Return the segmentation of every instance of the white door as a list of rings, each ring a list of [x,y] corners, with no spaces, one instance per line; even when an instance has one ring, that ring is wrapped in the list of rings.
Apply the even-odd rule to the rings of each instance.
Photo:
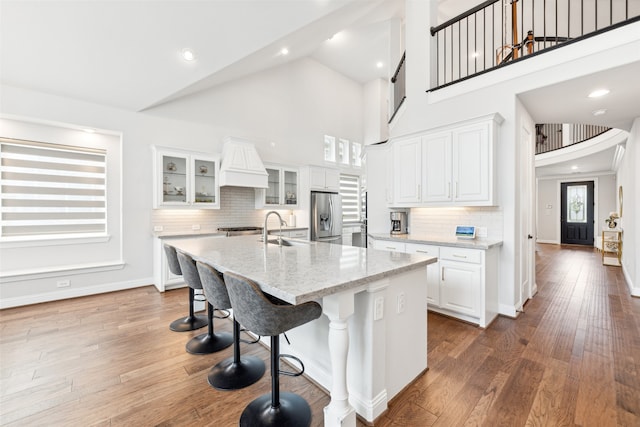
[[[532,122],[523,116],[520,131],[520,176],[521,182],[519,194],[520,196],[520,238],[521,244],[519,294],[516,305],[519,310],[532,295],[532,286],[534,279],[534,262],[535,258],[534,225],[535,199],[533,186],[534,180],[534,135],[532,131],[534,126]]]

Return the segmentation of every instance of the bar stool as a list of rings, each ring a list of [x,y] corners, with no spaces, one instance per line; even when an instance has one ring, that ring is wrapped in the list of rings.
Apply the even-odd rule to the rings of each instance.
[[[279,335],[291,329],[318,318],[322,312],[321,305],[313,301],[297,305],[292,305],[263,293],[256,283],[245,277],[229,272],[224,272],[224,278],[235,316],[241,324],[257,334],[271,337],[271,365],[272,387],[271,393],[263,395],[252,401],[244,410],[240,419],[240,426],[309,426],[311,421],[311,410],[309,404],[299,395],[289,392],[279,393],[279,361],[280,357],[279,342]]]
[[[185,317],[177,319],[170,324],[170,330],[177,332],[185,332],[199,329],[207,325],[207,319],[202,316],[194,315],[194,289],[189,286],[189,315]],[[170,272],[175,275],[182,276],[182,272],[180,267],[175,248],[165,243],[163,246],[167,260]]]
[[[214,308],[208,301],[207,307],[208,331],[193,338],[186,343],[186,351],[193,354],[208,354],[216,352],[228,347],[233,343],[233,338],[231,334],[227,332],[215,333],[214,329],[213,314]],[[177,256],[185,281],[191,289],[202,289],[202,286],[196,264],[192,257],[184,253],[178,251]]]
[[[256,382],[262,377],[265,371],[265,364],[261,359],[255,356],[240,356],[240,323],[234,318],[233,327],[233,356],[225,359],[213,367],[208,375],[208,383],[213,387],[220,390],[234,390],[243,388]],[[205,295],[210,304],[218,309],[231,309],[232,307],[223,277],[216,269],[204,263],[196,262],[197,267]]]

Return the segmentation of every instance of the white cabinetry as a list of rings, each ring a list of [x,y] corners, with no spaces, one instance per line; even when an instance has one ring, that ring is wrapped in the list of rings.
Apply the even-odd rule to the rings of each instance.
[[[153,146],[154,158],[154,189],[153,208],[179,208],[216,209],[220,207],[219,194],[219,156],[168,149]]]
[[[474,249],[393,241],[369,238],[369,247],[376,249],[410,253],[421,253],[438,257],[438,262],[427,266],[427,277],[426,281],[428,306],[430,310],[477,324],[481,327],[486,327],[498,314],[499,305],[498,284],[498,246],[487,249]]]
[[[315,166],[309,166],[309,180],[310,190],[331,191],[338,192],[340,187],[340,173],[338,169],[327,168]]]
[[[399,207],[424,206],[490,206],[496,204],[495,197],[494,159],[497,127],[503,120],[499,115],[495,114],[443,128],[433,132],[424,133],[407,138],[398,139],[393,142],[394,185],[393,206]]]
[[[439,271],[440,261],[427,265],[427,302],[430,304],[440,305],[440,280]],[[406,243],[405,248],[407,253],[420,253],[439,258],[440,250],[438,246],[410,243]]]
[[[274,207],[287,208],[296,208],[298,203],[298,170],[295,168],[273,165],[264,165],[268,175],[268,189],[255,189],[256,208]]]
[[[394,183],[393,192],[395,205],[412,204],[421,202],[421,189],[422,163],[422,140],[419,136],[413,138],[395,141],[393,147]]]

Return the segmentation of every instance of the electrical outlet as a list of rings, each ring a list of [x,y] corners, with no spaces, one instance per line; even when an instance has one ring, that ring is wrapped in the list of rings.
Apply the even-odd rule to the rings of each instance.
[[[377,297],[374,302],[374,320],[380,320],[383,318],[384,308],[384,298],[382,297]]]
[[[200,230],[200,226],[199,224],[196,224],[192,225],[192,230],[196,231],[199,230]]]
[[[70,285],[70,280],[59,280],[61,281],[57,281],[57,286],[58,288],[69,287]]]
[[[477,227],[476,232],[477,237],[487,237],[487,227]]]
[[[406,298],[404,293],[400,293],[397,297],[397,313],[401,313],[405,311],[406,302]]]
[[[155,225],[153,229],[155,232],[159,232],[163,231],[163,226],[159,225]]]

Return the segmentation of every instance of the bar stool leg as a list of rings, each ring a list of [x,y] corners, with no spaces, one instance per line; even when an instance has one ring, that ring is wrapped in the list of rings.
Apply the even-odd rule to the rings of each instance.
[[[233,331],[234,347],[233,356],[222,361],[213,367],[208,376],[208,383],[213,387],[219,390],[235,390],[243,388],[252,384],[259,380],[263,375],[266,369],[264,362],[259,358],[255,356],[241,356],[240,351],[240,324],[234,320],[234,327]]]
[[[271,393],[260,396],[249,404],[242,413],[240,420],[240,427],[271,426],[271,427],[290,426],[309,426],[311,422],[311,410],[309,404],[300,396],[296,394],[288,392],[280,393],[279,388],[279,361],[280,357],[279,342],[279,336],[271,336],[271,363],[272,389]]]
[[[187,342],[186,347],[186,351],[192,354],[208,354],[216,352],[228,347],[233,343],[233,336],[227,332],[214,333],[213,314],[214,308],[209,302],[207,305],[208,329],[207,333],[198,335]]]
[[[195,330],[199,329],[207,325],[207,319],[202,316],[195,315],[194,310],[194,299],[195,293],[193,288],[189,287],[189,316],[178,319],[174,321],[170,324],[170,330],[177,332],[183,332]]]

